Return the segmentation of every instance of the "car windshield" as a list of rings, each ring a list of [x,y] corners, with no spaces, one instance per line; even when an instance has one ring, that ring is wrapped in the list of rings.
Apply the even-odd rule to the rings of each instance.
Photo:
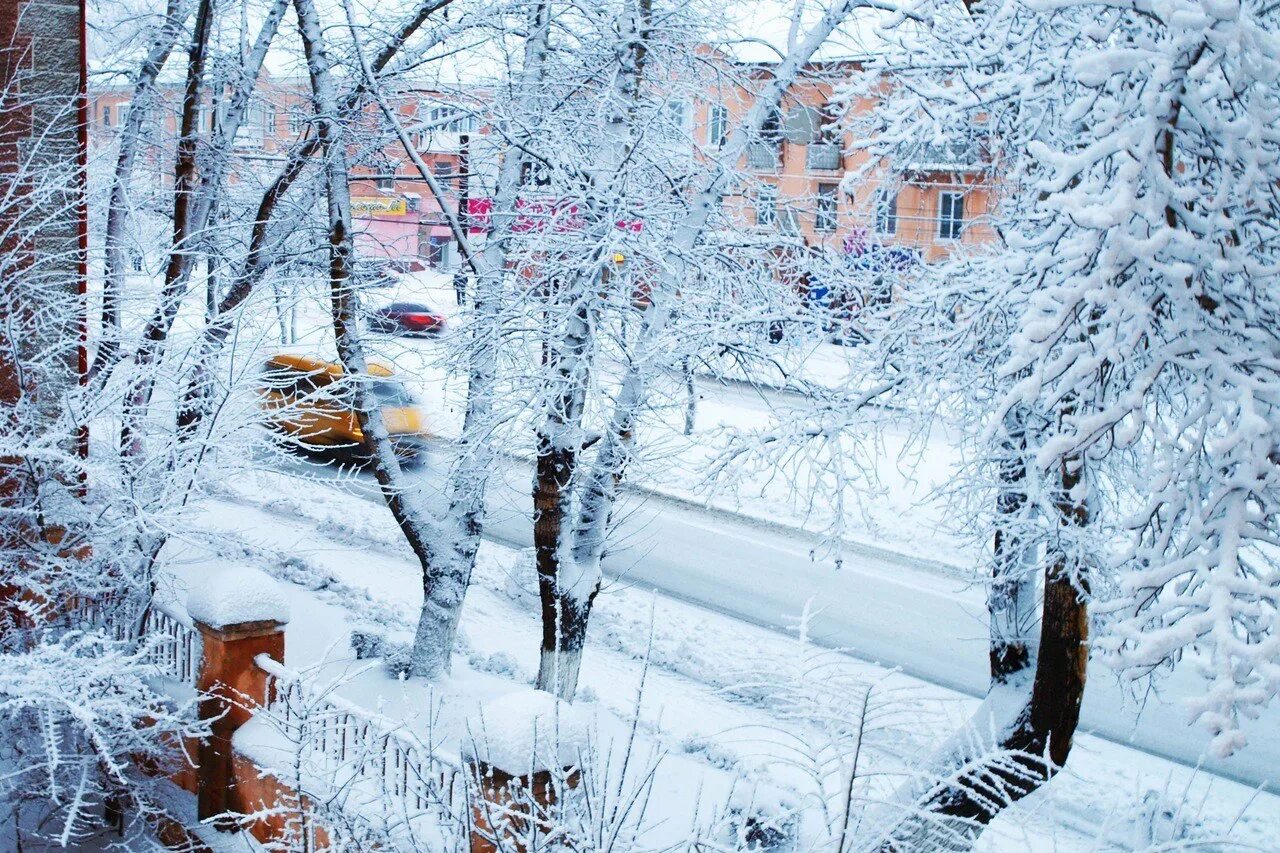
[[[400,383],[387,380],[374,380],[370,386],[372,391],[379,404],[384,407],[397,408],[408,407],[414,405],[414,400],[405,387]]]

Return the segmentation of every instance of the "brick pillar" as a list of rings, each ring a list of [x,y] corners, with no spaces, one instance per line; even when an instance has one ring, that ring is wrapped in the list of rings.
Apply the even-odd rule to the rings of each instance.
[[[478,715],[468,721],[469,738],[463,744],[463,757],[479,789],[473,804],[473,829],[470,841],[470,853],[496,853],[513,848],[525,851],[523,842],[535,825],[542,833],[550,827],[542,825],[548,811],[554,808],[565,791],[575,789],[580,781],[581,751],[589,745],[590,721],[583,711],[543,691],[526,689],[492,700],[480,708]],[[501,839],[503,843],[495,845],[493,838]]]
[[[212,720],[212,735],[201,742],[198,754],[198,817],[203,820],[225,813],[235,801],[232,796],[233,778],[233,757],[231,740],[235,732],[251,718],[254,706],[270,702],[271,683],[266,672],[255,664],[255,657],[263,653],[283,663],[285,647],[284,622],[272,620],[246,622],[215,627],[197,620],[195,624],[203,637],[203,657],[196,687],[204,694],[198,707],[201,720]],[[224,829],[238,828],[228,822]]]
[[[472,761],[467,768],[479,785],[479,795],[473,805],[473,828],[470,843],[470,853],[499,853],[512,847],[523,852],[526,846],[519,840],[527,837],[531,815],[535,822],[558,801],[558,787],[560,780],[553,777],[551,771],[541,770],[528,775],[516,776],[484,762]],[[580,772],[575,768],[567,768],[560,778],[568,789],[576,788],[580,780]],[[505,838],[503,845],[496,845],[490,838]]]

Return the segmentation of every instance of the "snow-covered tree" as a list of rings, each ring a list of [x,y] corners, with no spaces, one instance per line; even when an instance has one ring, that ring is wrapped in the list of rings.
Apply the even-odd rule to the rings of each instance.
[[[826,39],[864,2],[840,2],[794,7],[790,36],[776,63],[723,72],[746,91],[750,109],[715,152],[694,149],[670,107],[683,95],[676,80],[698,88],[707,59],[692,48],[708,33],[708,9],[678,4],[624,2],[566,26],[567,50],[549,79],[583,80],[571,87],[573,112],[538,146],[531,197],[538,200],[519,264],[530,284],[535,325],[534,424],[534,536],[543,625],[539,686],[568,699],[574,694],[592,603],[600,588],[614,514],[645,415],[655,403],[651,386],[727,339],[747,320],[761,325],[760,302],[734,302],[759,290],[767,247],[731,239],[736,230],[721,212],[721,199],[740,178],[736,165]],[[770,279],[776,307],[785,289]]]
[[[112,502],[119,497],[106,470],[88,455],[88,422],[108,400],[80,383],[86,300],[81,286],[84,254],[78,235],[83,211],[85,170],[75,167],[75,150],[76,92],[30,92],[17,86],[0,91],[0,115],[28,114],[39,117],[24,129],[6,121],[0,132],[2,191],[0,195],[0,408],[0,833],[20,846],[37,839],[68,847],[101,830],[103,818],[131,821],[157,813],[143,766],[173,767],[172,743],[201,732],[192,707],[176,707],[152,682],[155,639],[139,642],[133,631],[134,576],[120,570],[113,557],[120,538]]]
[[[1280,595],[1273,543],[1278,495],[1275,300],[1280,162],[1275,120],[1279,99],[1275,7],[1260,3],[1010,2],[918,3],[912,19],[884,29],[888,47],[851,85],[847,96],[867,98],[873,109],[852,115],[858,145],[873,155],[851,183],[919,161],[920,147],[959,141],[983,152],[1001,187],[994,245],[914,272],[893,304],[864,315],[875,343],[865,354],[877,378],[769,433],[769,445],[828,444],[833,435],[859,435],[875,415],[866,404],[888,390],[910,411],[960,418],[973,461],[951,489],[960,518],[987,541],[992,667],[991,693],[968,733],[945,746],[925,782],[903,789],[910,818],[891,820],[881,842],[888,848],[967,843],[1004,808],[1042,785],[1066,762],[1079,716],[1090,648],[1134,680],[1174,665],[1192,666],[1205,676],[1205,690],[1189,704],[1192,716],[1211,730],[1219,755],[1243,746],[1240,721],[1256,715],[1280,689]]]

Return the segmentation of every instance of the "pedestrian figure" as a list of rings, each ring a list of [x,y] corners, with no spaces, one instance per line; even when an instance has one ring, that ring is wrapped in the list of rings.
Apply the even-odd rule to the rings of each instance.
[[[454,273],[453,280],[457,303],[459,307],[463,306],[466,298],[466,288],[467,280],[464,268],[460,266]]]

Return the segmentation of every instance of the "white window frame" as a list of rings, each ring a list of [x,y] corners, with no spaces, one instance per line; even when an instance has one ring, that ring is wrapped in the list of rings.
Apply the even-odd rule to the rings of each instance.
[[[965,225],[964,199],[965,193],[961,191],[944,191],[939,194],[937,237],[942,240],[958,240],[962,238]],[[956,205],[958,201],[959,217],[956,216]],[[950,208],[948,212],[948,202],[950,202]]]
[[[728,106],[718,103],[711,103],[708,108],[707,129],[707,144],[709,148],[716,149],[723,147],[728,137],[729,117]]]
[[[874,213],[875,219],[875,230],[877,234],[896,235],[898,229],[899,211],[899,193],[885,188],[881,188],[876,192]]]
[[[839,217],[839,209],[840,189],[838,184],[819,183],[816,194],[814,227],[816,231],[823,233],[833,233],[837,230]],[[824,208],[824,203],[828,199],[830,203],[829,208]]]
[[[680,99],[669,99],[663,105],[662,110],[670,129],[675,131],[682,136],[687,133],[689,122],[689,114],[688,103]]]
[[[301,102],[297,102],[288,107],[288,128],[290,133],[296,134],[300,134],[305,131],[309,122],[310,116],[305,107]]]
[[[778,221],[778,211],[779,191],[776,185],[762,182],[756,190],[755,199],[756,226],[761,227],[776,226]]]

